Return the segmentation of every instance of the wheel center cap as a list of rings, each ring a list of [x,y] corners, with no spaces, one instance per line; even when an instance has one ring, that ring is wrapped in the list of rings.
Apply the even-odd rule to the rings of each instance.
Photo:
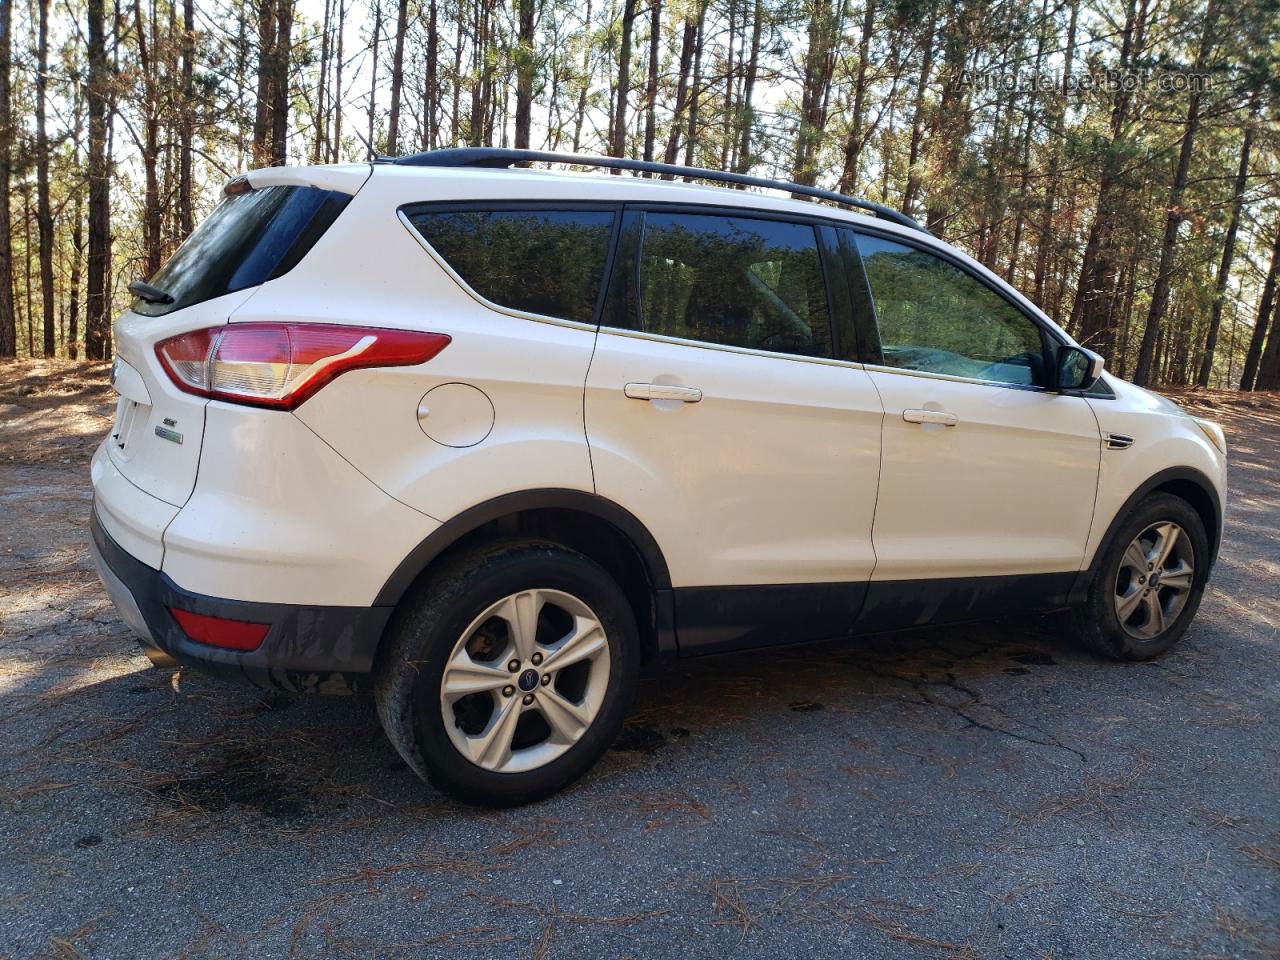
[[[529,692],[533,690],[538,686],[539,680],[539,675],[537,671],[533,669],[527,669],[520,674],[517,682],[521,691],[525,692]]]

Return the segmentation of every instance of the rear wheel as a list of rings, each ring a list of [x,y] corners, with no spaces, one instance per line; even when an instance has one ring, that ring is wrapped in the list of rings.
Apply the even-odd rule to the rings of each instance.
[[[1077,625],[1081,640],[1093,651],[1121,660],[1152,659],[1168,650],[1184,635],[1199,606],[1208,575],[1209,543],[1202,519],[1184,500],[1169,494],[1157,494],[1143,500],[1119,528],[1106,550]]]
[[[465,801],[497,806],[517,805],[548,795],[583,775],[615,739],[634,693],[638,664],[638,634],[627,598],[604,570],[583,555],[552,543],[509,541],[476,548],[452,560],[408,599],[392,623],[374,687],[387,735],[410,766],[443,792]]]

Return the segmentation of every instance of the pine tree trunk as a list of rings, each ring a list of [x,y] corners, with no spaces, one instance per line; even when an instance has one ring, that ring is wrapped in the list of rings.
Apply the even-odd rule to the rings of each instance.
[[[676,97],[671,124],[664,153],[664,163],[673,164],[677,161],[683,118],[687,104],[689,85],[697,28],[693,19],[686,21],[683,28]],[[671,179],[670,175],[663,174],[663,179]]]
[[[471,108],[467,142],[472,146],[481,146],[483,142],[483,133],[486,104],[484,75],[486,71],[487,47],[486,13],[488,0],[475,0],[475,20],[473,62],[473,73],[471,88]]]
[[[1280,390],[1280,289],[1277,277],[1277,259],[1280,259],[1280,238],[1277,238],[1277,254],[1273,257],[1270,275],[1270,289],[1264,290],[1264,301],[1259,310],[1258,323],[1265,326],[1269,325],[1269,332],[1262,347],[1253,389],[1261,391]]]
[[[574,117],[573,152],[577,153],[580,149],[582,130],[585,118],[590,83],[591,63],[591,44],[584,44],[583,52],[582,75]],[[584,31],[589,33],[591,26],[592,0],[587,0],[583,23]]]
[[[1054,219],[1056,210],[1059,173],[1062,157],[1066,108],[1066,85],[1063,89],[1055,92],[1052,124],[1052,142],[1046,178],[1046,185],[1039,231],[1033,285],[1033,300],[1043,308],[1045,302],[1046,288],[1049,266],[1049,252],[1055,236]],[[1070,77],[1074,62],[1079,8],[1079,0],[1071,0],[1066,48],[1063,61],[1063,78]]]
[[[78,347],[79,333],[81,270],[83,255],[82,201],[79,186],[76,185],[73,207],[72,242],[72,261],[70,270],[69,313],[69,327],[66,340],[68,357],[73,360],[78,359]]]
[[[39,0],[37,55],[37,71],[35,81],[36,103],[37,223],[40,250],[39,255],[40,278],[43,321],[43,355],[48,358],[56,354],[55,332],[56,314],[54,299],[53,250],[53,218],[50,202],[49,175],[49,145],[46,130],[46,99],[48,68],[48,20],[50,0]]]
[[[372,160],[377,151],[375,145],[375,123],[379,50],[382,26],[381,0],[375,0],[372,39],[372,64],[369,99],[367,114],[367,142],[366,147],[368,159]]]
[[[277,13],[277,29],[272,86],[273,101],[271,111],[272,128],[270,160],[272,165],[281,166],[287,163],[288,122],[290,101],[291,37],[294,15],[293,0],[278,0]]]
[[[737,157],[735,173],[747,173],[753,164],[752,151],[752,136],[755,123],[754,104],[754,91],[758,76],[762,29],[764,17],[763,0],[756,0],[752,30],[750,54],[747,63],[742,96],[738,111],[739,140],[736,151]]]
[[[1228,282],[1235,253],[1236,240],[1247,182],[1250,157],[1255,131],[1256,106],[1258,102],[1255,97],[1255,109],[1251,111],[1241,148],[1240,161],[1234,186],[1230,217],[1215,287],[1215,292],[1204,350],[1196,382],[1198,386],[1208,388],[1210,380]]]
[[[875,0],[865,0],[861,37],[859,42],[858,65],[855,75],[853,108],[851,127],[847,136],[844,153],[844,167],[837,191],[850,194],[856,190],[861,153],[866,139],[864,134],[870,42],[875,28]]]
[[[1079,341],[1105,354],[1112,343],[1113,333],[1106,323],[1115,294],[1116,254],[1114,236],[1123,207],[1120,201],[1122,190],[1119,180],[1123,158],[1116,146],[1122,137],[1129,120],[1132,101],[1131,94],[1123,89],[1116,93],[1111,118],[1111,138],[1100,175],[1096,207],[1084,253],[1069,326]],[[1123,74],[1144,55],[1148,0],[1129,0],[1123,37],[1119,68]]]
[[[179,128],[178,241],[184,240],[194,230],[193,177],[193,125],[196,108],[194,90],[194,67],[195,45],[194,0],[183,0],[183,24],[181,80],[183,94]]]
[[[1178,230],[1186,215],[1181,201],[1187,184],[1191,157],[1201,120],[1202,93],[1197,89],[1191,93],[1186,123],[1167,207],[1167,214],[1158,270],[1133,381],[1140,386],[1146,386],[1155,369],[1152,365],[1152,354],[1160,324],[1168,302]],[[1209,0],[1195,66],[1196,72],[1203,71],[1213,43],[1213,34],[1217,11],[1216,0]]]
[[[919,168],[921,159],[924,131],[924,101],[933,65],[935,41],[935,29],[930,15],[920,71],[914,96],[910,142],[909,146],[907,180],[901,208],[904,213],[911,217],[920,183]]]
[[[693,69],[689,91],[688,119],[684,162],[688,167],[694,164],[698,135],[699,107],[702,79],[702,64],[703,40],[707,8],[709,0],[699,0],[694,50]]]
[[[730,169],[730,144],[736,140],[733,121],[735,111],[734,100],[736,89],[736,77],[741,65],[735,60],[739,28],[738,15],[738,0],[729,0],[728,9],[728,30],[724,76],[725,80],[725,91],[721,106],[722,127],[719,169],[724,170]]]
[[[952,173],[958,169],[962,145],[968,135],[971,121],[962,79],[972,52],[971,25],[968,21],[974,11],[953,5],[951,18],[942,30],[943,50],[942,88],[931,132],[944,144],[940,164],[942,171]],[[952,213],[953,191],[943,188],[932,189],[925,215],[926,227],[939,236]]]
[[[237,154],[236,169],[242,169],[246,166],[249,149],[246,140],[246,129],[252,130],[253,124],[247,122],[246,95],[249,85],[249,59],[248,52],[251,45],[249,41],[247,10],[249,5],[241,0],[236,6],[236,44],[233,58],[234,90],[235,139]]]
[[[0,357],[13,357],[16,353],[16,319],[13,295],[12,256],[12,225],[10,209],[13,130],[11,120],[11,71],[12,67],[11,46],[12,0],[0,0]]]
[[[327,154],[326,134],[328,114],[327,87],[331,48],[330,40],[332,7],[332,0],[325,0],[322,26],[320,59],[318,72],[317,101],[315,112],[315,128],[311,162],[318,165]]]
[[[463,26],[460,17],[455,24],[453,71],[452,76],[450,106],[450,146],[456,145],[460,139],[460,108],[461,68],[463,57]]]
[[[1260,362],[1254,389],[1261,391],[1271,391],[1280,390],[1280,310],[1273,305],[1270,332]]]
[[[399,130],[403,76],[404,43],[407,30],[408,0],[399,0],[396,33],[391,73],[391,98],[387,147],[387,153],[392,156],[398,155]],[[528,4],[532,0],[522,0]]]
[[[107,98],[109,80],[104,31],[104,0],[87,0],[88,85],[87,98],[89,121],[88,174],[89,178],[88,220],[87,287],[85,329],[85,356],[91,360],[105,360],[109,355],[107,275],[110,252],[110,174],[107,156],[108,147]]]
[[[24,317],[25,321],[27,358],[35,357],[34,339],[35,319],[33,301],[32,252],[36,245],[32,243],[31,226],[33,215],[29,181],[24,181],[22,188],[23,199],[24,263],[24,286],[25,304]]]
[[[163,212],[160,201],[160,188],[157,174],[159,130],[159,110],[155,78],[156,65],[151,55],[152,47],[148,39],[146,25],[143,19],[140,0],[134,0],[134,14],[139,65],[142,76],[144,92],[143,113],[143,138],[140,144],[144,174],[143,231],[143,274],[149,279],[159,270],[162,258],[161,235]]]
[[[1254,390],[1264,345],[1267,341],[1267,330],[1271,320],[1276,294],[1278,274],[1280,274],[1280,221],[1278,221],[1269,269],[1262,291],[1256,320],[1247,351],[1239,389],[1247,391]],[[1276,339],[1277,333],[1273,331],[1272,340]]]
[[[630,70],[631,50],[637,0],[624,0],[617,80],[616,100],[610,150],[612,156],[623,158],[626,154],[627,114],[630,84]],[[610,172],[620,174],[620,170],[615,169]]]
[[[332,101],[334,105],[333,133],[331,143],[330,162],[337,163],[340,158],[343,110],[343,93],[342,86],[344,37],[345,31],[345,0],[338,0],[338,19],[335,62],[335,74]]]
[[[661,18],[662,0],[651,0],[649,46],[649,54],[645,98],[645,127],[643,153],[644,161],[649,162],[654,159],[656,142],[656,107],[660,62]]]
[[[532,105],[536,63],[535,36],[535,0],[518,0],[518,32],[516,56],[516,80],[515,145],[516,149],[526,149],[530,147],[532,115]]]
[[[79,355],[79,333],[81,310],[82,267],[84,256],[82,183],[78,176],[71,182],[72,202],[71,241],[72,251],[69,275],[69,322],[65,341],[68,359],[76,360]],[[72,123],[72,160],[76,169],[83,169],[81,148],[82,130],[82,87],[76,86],[71,103]]]
[[[808,48],[806,53],[801,95],[799,123],[794,151],[793,180],[802,185],[813,185],[817,179],[816,156],[826,122],[826,105],[834,63],[833,48],[837,34],[830,0],[815,0],[808,28]]]
[[[277,32],[276,19],[276,0],[259,0],[258,15],[258,32],[259,50],[255,116],[253,127],[252,160],[253,167],[264,167],[270,164],[272,149],[271,139],[273,128],[271,109],[273,102],[274,61],[276,57],[275,45]]]
[[[427,29],[427,43],[425,57],[424,107],[422,149],[427,150],[434,149],[438,142],[439,118],[439,85],[437,77],[439,44],[437,0],[430,0]]]
[[[1027,107],[1019,158],[1019,189],[1016,201],[1015,226],[1010,247],[1009,261],[1005,277],[1008,282],[1014,283],[1020,256],[1030,189],[1031,163],[1031,147],[1037,116],[1035,108],[1038,97],[1033,96]],[[1047,29],[1045,25],[1050,16],[1049,0],[1044,0],[1041,11],[1041,23],[1037,36],[1034,72],[1037,77],[1041,74]]]

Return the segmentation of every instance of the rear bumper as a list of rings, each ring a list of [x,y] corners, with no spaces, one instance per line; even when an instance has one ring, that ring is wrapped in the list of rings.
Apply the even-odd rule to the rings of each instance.
[[[349,693],[368,685],[377,646],[392,607],[349,607],[259,603],[209,597],[180,588],[166,575],[131,555],[105,531],[95,509],[91,517],[91,550],[103,584],[121,616],[146,646],[162,652],[180,663],[216,675],[248,681],[261,687],[296,692]],[[270,624],[260,648],[250,652],[225,650],[192,641],[178,626],[169,611],[170,607],[222,618]]]

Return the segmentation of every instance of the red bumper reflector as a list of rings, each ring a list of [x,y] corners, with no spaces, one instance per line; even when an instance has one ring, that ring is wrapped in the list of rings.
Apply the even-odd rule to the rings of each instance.
[[[220,648],[239,651],[253,651],[260,646],[271,625],[218,618],[169,607],[171,615],[190,639],[198,643]]]

